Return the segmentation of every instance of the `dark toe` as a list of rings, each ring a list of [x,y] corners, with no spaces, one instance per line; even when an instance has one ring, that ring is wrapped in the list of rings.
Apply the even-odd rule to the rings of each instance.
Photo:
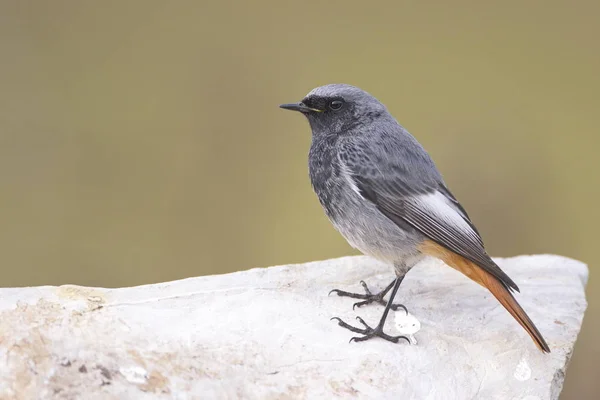
[[[399,309],[403,309],[405,312],[407,316],[408,314],[407,308],[404,305],[400,304],[392,304],[390,308],[390,309],[394,311],[398,311]]]

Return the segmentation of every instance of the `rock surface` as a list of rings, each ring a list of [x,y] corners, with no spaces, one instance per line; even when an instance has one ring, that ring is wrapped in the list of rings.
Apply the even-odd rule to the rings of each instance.
[[[276,267],[129,288],[106,289],[71,286],[0,289],[0,399],[238,399],[321,399],[344,398],[402,399],[557,399],[586,307],[584,291],[588,269],[580,262],[558,256],[540,255],[496,260],[517,283],[523,293],[516,297],[544,335],[553,353],[541,354],[523,330],[487,291],[438,261],[430,260],[412,270],[404,281],[396,299],[406,305],[411,315],[393,311],[388,319],[388,332],[413,333],[419,344],[393,344],[377,339],[361,343],[347,343],[352,334],[329,319],[335,315],[354,325],[357,314],[375,326],[384,307],[371,305],[352,311],[353,299],[327,295],[334,288],[361,292],[361,278],[377,291],[393,279],[391,267],[365,257],[349,257],[305,264]]]

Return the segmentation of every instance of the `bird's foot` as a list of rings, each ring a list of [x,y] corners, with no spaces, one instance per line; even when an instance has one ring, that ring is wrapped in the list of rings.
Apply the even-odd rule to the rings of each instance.
[[[365,292],[365,294],[347,292],[338,289],[334,289],[329,292],[329,296],[331,293],[335,293],[339,296],[348,297],[359,299],[363,299],[363,301],[358,302],[354,303],[353,308],[357,307],[361,307],[375,302],[384,306],[388,303],[384,301],[384,297],[391,288],[394,282],[386,288],[377,294],[373,294],[370,290],[367,285],[364,281],[359,281]],[[391,310],[396,311],[402,309],[408,314],[407,308],[401,304],[392,304],[390,308]]]
[[[398,336],[391,336],[383,332],[383,327],[381,323],[375,328],[370,328],[362,318],[357,316],[357,320],[366,328],[363,329],[355,327],[346,323],[338,317],[331,318],[331,320],[338,320],[338,325],[353,332],[363,335],[359,337],[352,337],[349,342],[359,342],[368,340],[375,337],[378,337],[397,344],[400,339],[404,339],[410,343],[412,341],[407,337],[402,335]]]

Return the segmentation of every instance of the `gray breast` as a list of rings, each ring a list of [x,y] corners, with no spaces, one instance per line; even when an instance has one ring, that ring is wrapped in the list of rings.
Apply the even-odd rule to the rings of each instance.
[[[383,215],[374,204],[362,197],[354,185],[347,172],[342,168],[333,149],[323,148],[315,148],[314,142],[309,155],[309,167],[311,182],[314,190],[329,219],[335,227],[353,247],[368,255],[386,262],[393,263],[401,262],[408,257],[420,255],[415,246],[424,238],[421,234],[408,225],[400,227]]]

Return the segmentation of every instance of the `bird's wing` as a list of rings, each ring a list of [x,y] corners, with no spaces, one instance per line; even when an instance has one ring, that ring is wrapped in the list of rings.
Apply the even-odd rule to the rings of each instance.
[[[471,261],[488,272],[510,288],[519,291],[517,286],[496,264],[485,251],[482,239],[463,208],[445,186],[435,167],[427,155],[403,150],[399,147],[392,152],[391,147],[365,148],[358,149],[354,147],[345,149],[340,153],[340,161],[362,196],[373,203],[382,213],[399,226],[409,224],[433,241],[447,249]]]

